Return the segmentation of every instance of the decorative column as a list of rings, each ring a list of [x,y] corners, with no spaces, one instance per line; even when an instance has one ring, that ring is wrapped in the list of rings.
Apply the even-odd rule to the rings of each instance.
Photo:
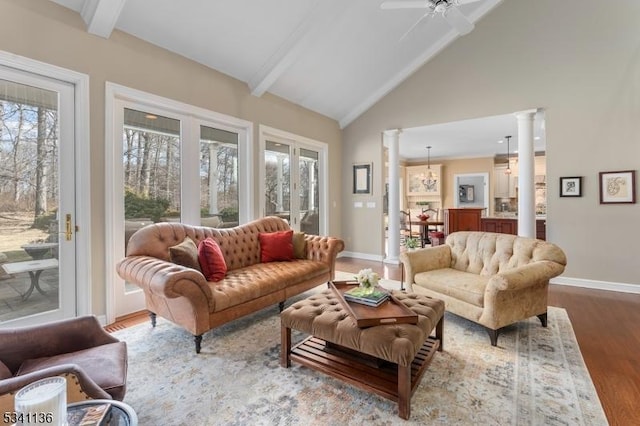
[[[515,113],[517,118],[518,130],[518,235],[531,238],[536,238],[535,205],[534,158],[535,154],[534,147],[534,137],[533,126],[536,110],[528,110]]]
[[[208,184],[209,190],[208,197],[209,195],[209,214],[218,214],[218,160],[217,156],[218,152],[218,143],[210,143],[209,146],[209,180]]]
[[[387,254],[384,263],[399,264],[400,242],[400,228],[399,167],[399,137],[401,132],[400,128],[399,129],[387,130],[383,132],[383,141],[388,150],[388,175],[389,183],[388,206],[388,225]]]

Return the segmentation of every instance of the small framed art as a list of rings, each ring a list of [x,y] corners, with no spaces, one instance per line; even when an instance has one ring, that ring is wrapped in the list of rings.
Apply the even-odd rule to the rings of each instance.
[[[371,163],[365,164],[359,164],[353,165],[353,194],[371,194]]]
[[[636,202],[635,175],[635,171],[625,171],[599,172],[600,204],[633,204]]]
[[[560,177],[560,197],[582,197],[582,177]]]

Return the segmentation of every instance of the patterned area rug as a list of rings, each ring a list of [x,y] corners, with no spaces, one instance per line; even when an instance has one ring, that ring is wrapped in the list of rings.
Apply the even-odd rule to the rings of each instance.
[[[488,335],[480,326],[450,314],[445,316],[444,351],[436,354],[412,399],[410,420],[406,423],[397,416],[397,404],[297,364],[288,369],[279,367],[280,331],[277,305],[220,327],[204,335],[202,353],[196,355],[191,334],[160,318],[155,329],[147,323],[112,333],[127,342],[129,354],[128,387],[125,401],[137,411],[140,425],[363,425],[419,424],[544,425],[606,425],[607,421],[579,350],[571,324],[564,309],[549,308],[549,328],[543,328],[536,317],[509,327],[499,336],[498,347],[490,347]],[[383,280],[382,285],[397,288],[398,282]],[[306,337],[293,332],[294,342]],[[321,286],[307,294],[325,288]]]

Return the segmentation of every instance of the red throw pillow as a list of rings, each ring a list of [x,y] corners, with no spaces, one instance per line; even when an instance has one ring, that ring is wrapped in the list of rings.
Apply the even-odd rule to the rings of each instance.
[[[219,281],[225,278],[227,270],[227,266],[221,250],[217,242],[212,238],[206,238],[199,243],[198,250],[198,258],[203,274],[208,281]]]
[[[261,252],[261,262],[282,261],[287,261],[293,259],[293,245],[292,240],[293,234],[293,230],[286,231],[280,231],[269,233],[260,233],[259,237]]]

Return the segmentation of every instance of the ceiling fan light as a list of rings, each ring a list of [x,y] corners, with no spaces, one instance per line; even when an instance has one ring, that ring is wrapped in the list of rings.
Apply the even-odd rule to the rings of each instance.
[[[447,8],[447,4],[443,2],[440,3],[435,6],[435,12],[439,13],[443,13],[445,12]]]

